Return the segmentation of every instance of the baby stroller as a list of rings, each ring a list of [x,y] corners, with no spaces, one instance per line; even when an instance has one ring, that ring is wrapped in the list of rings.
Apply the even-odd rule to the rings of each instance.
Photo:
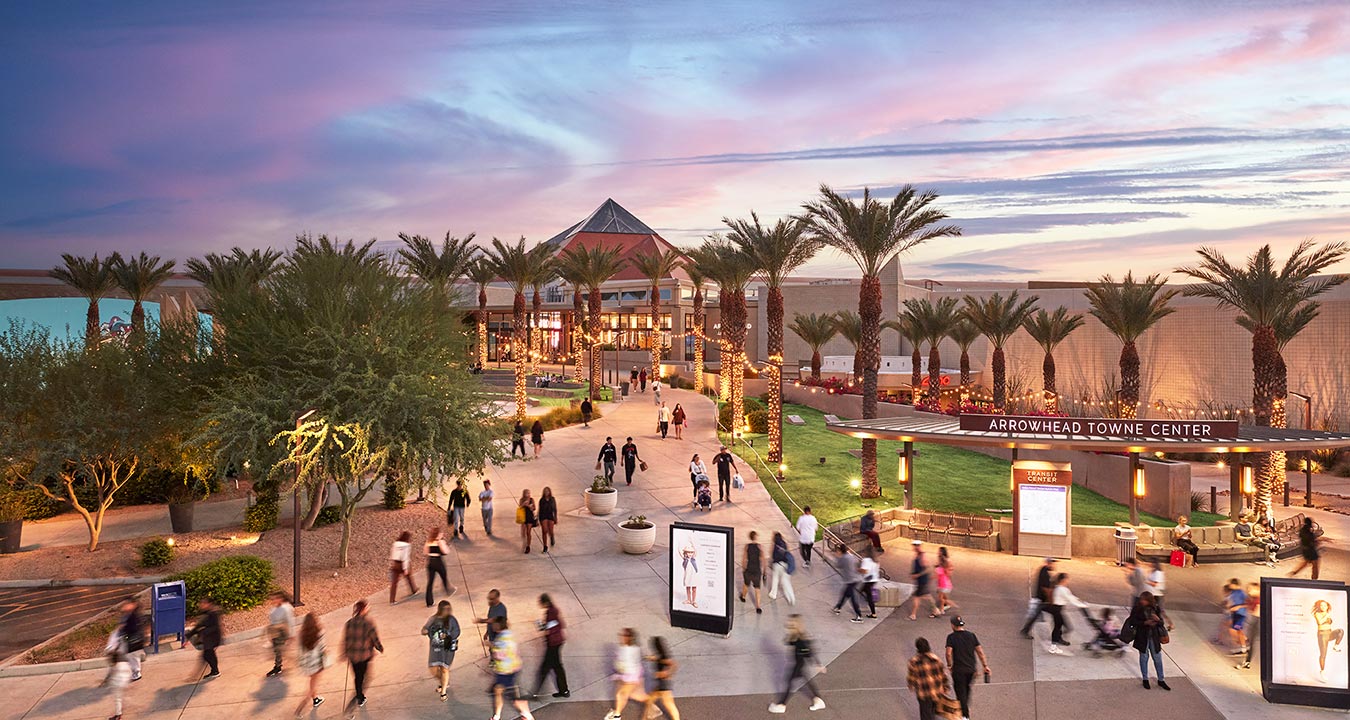
[[[712,507],[712,497],[709,479],[701,479],[698,481],[695,506],[696,510],[710,511]]]
[[[1110,630],[1105,626],[1104,621],[1109,619],[1109,614],[1103,619],[1095,618],[1086,607],[1082,611],[1087,622],[1094,630],[1094,637],[1083,644],[1083,648],[1091,653],[1094,657],[1098,657],[1105,653],[1114,653],[1118,655],[1124,652],[1127,645],[1120,640],[1118,631]]]

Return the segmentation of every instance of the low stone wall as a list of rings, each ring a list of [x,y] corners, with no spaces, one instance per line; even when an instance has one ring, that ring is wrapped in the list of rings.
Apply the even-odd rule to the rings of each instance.
[[[1072,525],[1072,554],[1078,558],[1116,558],[1115,528],[1111,526]],[[1012,553],[1013,520],[1006,516],[994,516],[995,535],[992,548],[988,538],[973,538],[957,535],[948,536],[940,542],[928,537],[919,538],[930,544]],[[908,525],[914,513],[898,507],[877,511],[876,515],[880,534],[884,542],[898,538],[914,538]],[[856,550],[862,550],[868,543],[867,539],[857,534],[857,518],[832,525],[826,528]]]
[[[784,388],[784,401],[807,406],[827,414],[832,414],[844,419],[855,419],[862,417],[862,399],[861,395],[831,394],[822,389],[788,384]],[[917,413],[912,406],[878,402],[878,418],[904,417],[912,417]]]

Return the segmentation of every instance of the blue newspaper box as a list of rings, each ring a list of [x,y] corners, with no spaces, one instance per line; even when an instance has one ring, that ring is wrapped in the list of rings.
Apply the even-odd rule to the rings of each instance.
[[[185,640],[186,604],[187,600],[185,583],[181,581],[154,584],[151,589],[152,633],[153,637],[152,641],[153,649],[157,653],[159,649],[159,641],[161,636],[173,634],[180,643]]]

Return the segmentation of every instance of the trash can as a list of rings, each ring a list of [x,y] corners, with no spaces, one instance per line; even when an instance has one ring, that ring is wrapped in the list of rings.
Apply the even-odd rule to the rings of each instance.
[[[626,398],[629,394],[630,384],[626,383],[621,383],[620,388],[621,386],[621,396]]]
[[[1114,535],[1117,547],[1117,564],[1123,566],[1128,559],[1135,557],[1136,551],[1137,534],[1133,527],[1123,526],[1117,526]]]
[[[160,636],[173,634],[180,643],[185,640],[186,602],[186,589],[183,581],[154,584],[151,589],[152,643],[154,650],[157,654]]]

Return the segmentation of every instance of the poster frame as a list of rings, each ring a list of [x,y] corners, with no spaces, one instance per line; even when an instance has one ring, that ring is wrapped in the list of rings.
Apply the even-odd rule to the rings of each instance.
[[[736,604],[734,599],[735,591],[735,528],[697,523],[675,522],[668,527],[668,587],[666,595],[669,616],[672,627],[684,628],[722,635],[729,635],[733,625]],[[676,610],[674,604],[674,590],[677,573],[677,550],[674,539],[675,530],[686,530],[710,533],[719,533],[725,536],[726,557],[723,558],[725,597],[724,614],[719,616]]]
[[[1340,709],[1350,709],[1350,689],[1326,688],[1272,682],[1272,673],[1274,617],[1272,610],[1272,588],[1282,587],[1323,590],[1347,594],[1347,607],[1350,607],[1350,586],[1340,581],[1315,580],[1281,577],[1261,577],[1261,598],[1260,677],[1263,696],[1268,702]],[[1346,683],[1350,687],[1350,677]]]

